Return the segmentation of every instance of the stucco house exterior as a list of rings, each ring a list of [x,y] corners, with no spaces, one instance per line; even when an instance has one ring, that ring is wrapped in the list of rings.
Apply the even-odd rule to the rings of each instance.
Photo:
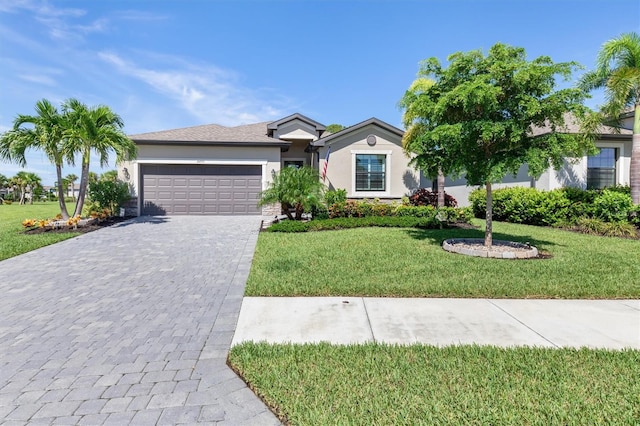
[[[306,165],[317,169],[325,163],[327,149],[331,148],[325,183],[329,188],[346,188],[350,198],[370,198],[399,199],[420,186],[419,174],[409,166],[401,144],[403,131],[380,120],[373,118],[333,134],[325,134],[325,126],[300,114],[294,114],[276,121],[229,127],[214,124],[133,135],[129,137],[139,146],[137,159],[119,165],[119,177],[130,184],[132,194],[137,200],[137,215],[224,215],[228,214],[269,215],[277,213],[277,206],[258,208],[256,204],[259,191],[267,188],[272,175],[284,167]]]
[[[278,206],[257,207],[258,193],[268,187],[272,174],[285,167],[310,165],[322,173],[329,150],[329,161],[324,182],[329,189],[345,189],[349,199],[364,199],[399,200],[419,187],[432,187],[433,182],[409,165],[410,160],[403,151],[401,142],[403,131],[376,118],[369,119],[332,134],[327,133],[324,125],[301,114],[296,113],[276,121],[228,127],[214,124],[131,135],[138,148],[138,158],[119,165],[119,177],[129,183],[134,200],[135,215],[273,215],[279,213]],[[605,128],[596,145],[602,149],[599,155],[567,163],[561,171],[549,170],[535,181],[528,176],[525,165],[515,177],[508,177],[495,187],[519,185],[551,190],[566,185],[580,187],[628,184],[631,147],[631,132],[628,128],[631,119],[625,119],[625,127],[618,134],[611,128]],[[468,194],[473,188],[467,186],[465,179],[448,179],[446,183],[446,192],[454,196],[460,205],[468,205]],[[566,131],[577,131],[569,125]]]

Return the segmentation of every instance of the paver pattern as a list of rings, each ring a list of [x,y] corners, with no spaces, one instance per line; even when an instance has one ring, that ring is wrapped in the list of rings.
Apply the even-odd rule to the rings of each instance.
[[[260,224],[260,217],[193,217],[142,217],[78,237],[0,262],[0,423],[5,424],[225,424],[279,425],[278,420],[225,363],[235,328]]]

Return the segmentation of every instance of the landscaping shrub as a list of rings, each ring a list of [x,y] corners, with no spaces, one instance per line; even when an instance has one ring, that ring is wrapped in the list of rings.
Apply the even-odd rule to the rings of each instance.
[[[88,195],[92,203],[100,210],[108,209],[113,214],[117,213],[118,208],[130,199],[129,187],[128,187],[127,183],[116,180],[106,179],[101,179],[89,182],[88,189]]]
[[[625,221],[607,222],[597,218],[579,218],[574,225],[568,229],[588,234],[599,235],[613,237],[636,238],[638,237],[638,231],[635,226],[630,223]]]
[[[337,203],[345,203],[347,199],[347,193],[345,189],[336,189],[334,190],[330,190],[325,193],[325,200],[327,207]]]
[[[395,216],[402,216],[425,217],[429,217],[435,215],[435,207],[430,205],[424,206],[419,206],[401,205],[395,208]]]
[[[346,217],[305,222],[293,221],[287,220],[272,225],[266,230],[269,232],[300,232],[330,230],[345,229],[364,227],[393,227],[433,229],[442,227],[443,223],[436,219],[435,214],[431,217],[412,217],[408,216],[400,217],[396,216],[384,217],[380,216],[356,217]]]
[[[593,212],[595,217],[603,220],[606,222],[611,222],[627,220],[629,213],[633,207],[633,202],[630,195],[619,190],[603,189],[595,198],[593,204],[594,207]]]
[[[437,203],[438,193],[436,192],[432,192],[425,188],[419,188],[412,193],[409,197],[409,201],[411,205],[416,206],[423,206],[430,205],[434,207],[438,207]],[[454,197],[451,196],[445,192],[445,207],[457,207],[458,204]]]
[[[329,217],[329,212],[328,208],[323,205],[319,204],[315,205],[313,205],[310,210],[312,219],[314,220],[321,219],[328,219]]]
[[[629,222],[639,228],[640,228],[640,204],[633,206],[629,211],[628,218]]]

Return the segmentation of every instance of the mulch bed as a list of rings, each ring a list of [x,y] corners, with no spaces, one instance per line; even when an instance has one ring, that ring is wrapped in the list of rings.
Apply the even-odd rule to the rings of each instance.
[[[38,227],[29,229],[24,231],[24,234],[32,235],[32,234],[55,233],[67,233],[71,232],[81,234],[87,233],[125,221],[131,219],[131,217],[123,217],[115,216],[99,221],[93,221],[90,225],[80,226],[75,229],[71,227],[56,228],[44,227],[42,228]]]

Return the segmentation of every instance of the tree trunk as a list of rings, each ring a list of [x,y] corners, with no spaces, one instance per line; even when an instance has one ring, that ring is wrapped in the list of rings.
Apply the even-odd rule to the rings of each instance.
[[[484,245],[488,248],[492,248],[492,186],[491,182],[486,182],[486,191],[487,195],[486,206],[486,227]]]
[[[89,152],[85,153],[85,158],[83,158],[83,162],[81,171],[80,186],[75,209],[74,213],[74,217],[81,215],[86,193],[87,186],[88,182],[89,166]]]
[[[62,175],[62,168],[60,164],[56,164],[57,184],[58,198],[61,215],[63,220],[68,220],[69,216],[64,198],[64,193]]]
[[[26,187],[21,186],[20,189],[20,198],[19,205],[24,205],[25,203],[25,201]]]
[[[291,213],[291,207],[289,204],[285,203],[281,203],[282,205],[282,209],[285,213],[288,219],[290,220],[294,220],[294,218],[292,214]]]
[[[631,196],[634,204],[640,204],[640,105],[636,105],[635,109],[633,130],[632,143],[632,149],[630,163],[630,180]]]
[[[443,173],[441,168],[438,169],[437,184],[437,206],[440,207],[444,207],[445,205],[445,194],[444,190],[445,186],[445,176]]]

